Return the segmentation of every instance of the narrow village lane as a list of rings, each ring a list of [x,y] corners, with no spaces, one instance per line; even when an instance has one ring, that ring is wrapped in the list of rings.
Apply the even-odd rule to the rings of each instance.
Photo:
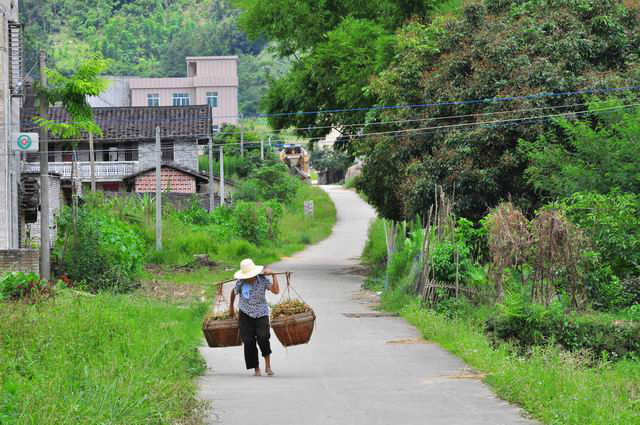
[[[293,271],[293,284],[306,302],[314,308],[318,317],[315,331],[310,343],[285,350],[273,334],[272,339],[274,377],[253,377],[249,371],[245,371],[241,347],[219,349],[201,348],[209,370],[199,383],[199,398],[213,401],[210,424],[262,424],[267,425],[364,424],[457,424],[528,424],[533,422],[522,418],[520,410],[496,398],[487,387],[473,376],[462,362],[434,344],[415,343],[419,336],[416,330],[397,317],[366,317],[372,311],[360,286],[365,277],[358,273],[358,259],[366,240],[369,223],[374,217],[374,211],[354,193],[337,186],[327,186],[327,190],[337,207],[338,219],[332,235],[324,241],[273,266],[276,271]],[[269,302],[276,302],[279,296],[271,295]]]

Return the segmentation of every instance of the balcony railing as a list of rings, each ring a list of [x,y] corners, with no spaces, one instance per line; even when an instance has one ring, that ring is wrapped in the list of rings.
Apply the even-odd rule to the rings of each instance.
[[[122,178],[135,172],[137,162],[133,161],[120,161],[116,162],[95,162],[95,171],[96,179],[101,180],[117,180]],[[49,172],[60,174],[64,178],[71,178],[72,162],[54,162],[49,164]],[[77,176],[82,180],[88,180],[91,176],[91,167],[89,162],[77,162],[78,169]],[[40,169],[40,164],[36,162],[34,163],[25,163],[23,167],[23,172],[39,173]]]

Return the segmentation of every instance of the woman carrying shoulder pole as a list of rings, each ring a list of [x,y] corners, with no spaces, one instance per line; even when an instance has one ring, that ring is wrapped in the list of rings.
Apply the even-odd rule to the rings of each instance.
[[[266,289],[277,295],[280,290],[277,278],[271,269],[255,265],[251,259],[244,259],[240,265],[240,270],[233,275],[238,280],[230,295],[230,313],[233,317],[235,313],[234,305],[236,296],[238,296],[239,321],[240,333],[244,348],[245,365],[248,370],[254,369],[254,376],[260,376],[261,372],[259,364],[257,344],[265,361],[265,371],[270,377],[274,374],[271,366],[270,357],[271,353],[270,342],[269,310],[266,300]],[[267,277],[271,275],[272,281]]]

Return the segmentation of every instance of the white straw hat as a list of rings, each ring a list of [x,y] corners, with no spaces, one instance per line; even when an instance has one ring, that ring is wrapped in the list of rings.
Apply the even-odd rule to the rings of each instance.
[[[240,279],[246,279],[254,277],[260,274],[263,270],[264,266],[255,265],[252,259],[244,259],[240,264],[240,270],[235,273],[233,278]]]

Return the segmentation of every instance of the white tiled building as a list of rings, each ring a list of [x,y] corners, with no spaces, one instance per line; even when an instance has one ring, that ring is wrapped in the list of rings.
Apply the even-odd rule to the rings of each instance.
[[[20,178],[18,155],[11,151],[12,133],[19,131],[20,108],[21,104],[22,74],[20,27],[18,23],[18,0],[0,0],[0,12],[2,16],[2,21],[0,29],[0,171],[0,250],[17,248],[19,239],[18,224],[18,182]]]

